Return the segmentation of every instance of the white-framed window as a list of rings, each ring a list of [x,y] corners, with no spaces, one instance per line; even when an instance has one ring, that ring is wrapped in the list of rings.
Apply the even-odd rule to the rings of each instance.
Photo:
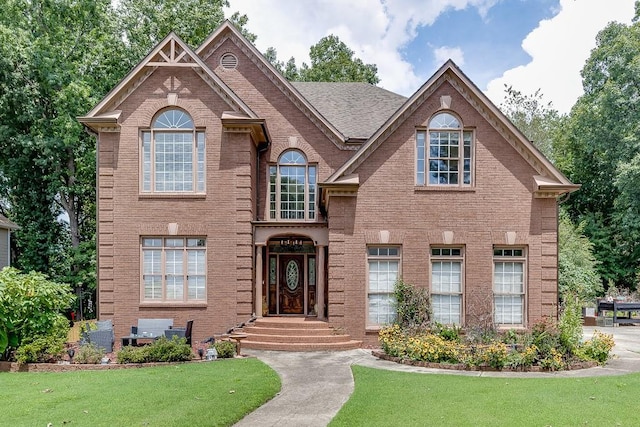
[[[394,296],[394,286],[397,280],[400,276],[400,266],[401,256],[399,247],[375,246],[377,247],[368,247],[368,300],[367,304],[368,314],[368,326],[378,326],[392,323],[396,318],[396,310]]]
[[[444,324],[457,325],[462,325],[463,289],[463,248],[436,247],[431,247],[431,299],[434,321]]]
[[[270,219],[277,220],[316,220],[317,182],[317,167],[308,163],[304,154],[298,150],[292,149],[284,152],[280,157],[277,164],[269,166],[269,201]]]
[[[142,264],[142,302],[206,302],[206,272],[207,268],[206,255],[206,239],[198,237],[142,237],[141,242]]]
[[[494,323],[499,326],[504,325],[524,325],[525,298],[526,280],[526,252],[524,248],[517,248],[495,247],[493,257],[494,270],[493,279],[494,309]]]
[[[473,175],[473,132],[469,130],[464,130],[461,121],[452,114],[447,112],[443,112],[435,115],[430,121],[427,130],[418,130],[416,134],[416,185],[468,187],[472,185]]]
[[[141,193],[205,193],[205,133],[196,129],[190,115],[179,109],[169,109],[163,111],[153,120],[151,128],[141,132]]]

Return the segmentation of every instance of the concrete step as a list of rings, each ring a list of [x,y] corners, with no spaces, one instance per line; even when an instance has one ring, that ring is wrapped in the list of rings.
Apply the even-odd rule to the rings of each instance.
[[[361,347],[362,342],[351,339],[349,335],[338,332],[325,321],[300,317],[268,317],[257,319],[251,324],[244,327],[243,331],[248,337],[242,341],[242,348],[265,350],[292,351],[336,351],[353,349]]]
[[[362,347],[362,341],[350,340],[345,342],[335,343],[276,343],[272,342],[250,341],[248,338],[242,342],[242,349],[251,349],[260,350],[301,352],[306,351],[340,351],[356,349]]]
[[[292,335],[288,334],[284,335],[271,335],[253,334],[250,330],[245,330],[247,337],[243,342],[243,346],[246,341],[254,341],[278,343],[338,343],[351,341],[349,335]]]

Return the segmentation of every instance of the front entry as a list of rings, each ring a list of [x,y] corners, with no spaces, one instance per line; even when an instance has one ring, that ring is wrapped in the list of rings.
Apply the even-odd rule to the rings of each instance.
[[[316,249],[313,242],[307,239],[293,238],[284,238],[270,241],[267,247],[267,258],[266,275],[268,279],[265,298],[268,309],[267,315],[316,315]]]
[[[304,255],[280,255],[279,260],[279,270],[280,274],[278,287],[280,314],[304,314],[304,279],[305,275],[304,260]]]

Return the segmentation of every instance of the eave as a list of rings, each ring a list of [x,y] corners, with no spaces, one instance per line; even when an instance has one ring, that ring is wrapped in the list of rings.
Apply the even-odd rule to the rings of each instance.
[[[265,119],[254,118],[235,112],[223,112],[221,119],[224,131],[230,133],[250,133],[254,142],[258,145],[261,144],[269,144],[271,140],[268,130]]]

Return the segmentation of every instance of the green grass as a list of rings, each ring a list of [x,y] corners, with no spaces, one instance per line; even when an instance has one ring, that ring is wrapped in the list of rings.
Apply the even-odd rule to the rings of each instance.
[[[278,375],[266,365],[256,359],[235,359],[204,363],[192,363],[150,368],[50,373],[0,373],[0,400],[2,408],[0,415],[0,424],[8,426],[45,426],[50,423],[55,426],[226,426],[234,424],[245,415],[272,398],[280,389],[280,381]]]
[[[640,373],[621,376],[578,378],[503,378],[397,372],[354,366],[355,390],[351,397],[332,422],[330,426],[487,426],[640,426],[640,412],[638,408],[637,399],[640,388]]]

